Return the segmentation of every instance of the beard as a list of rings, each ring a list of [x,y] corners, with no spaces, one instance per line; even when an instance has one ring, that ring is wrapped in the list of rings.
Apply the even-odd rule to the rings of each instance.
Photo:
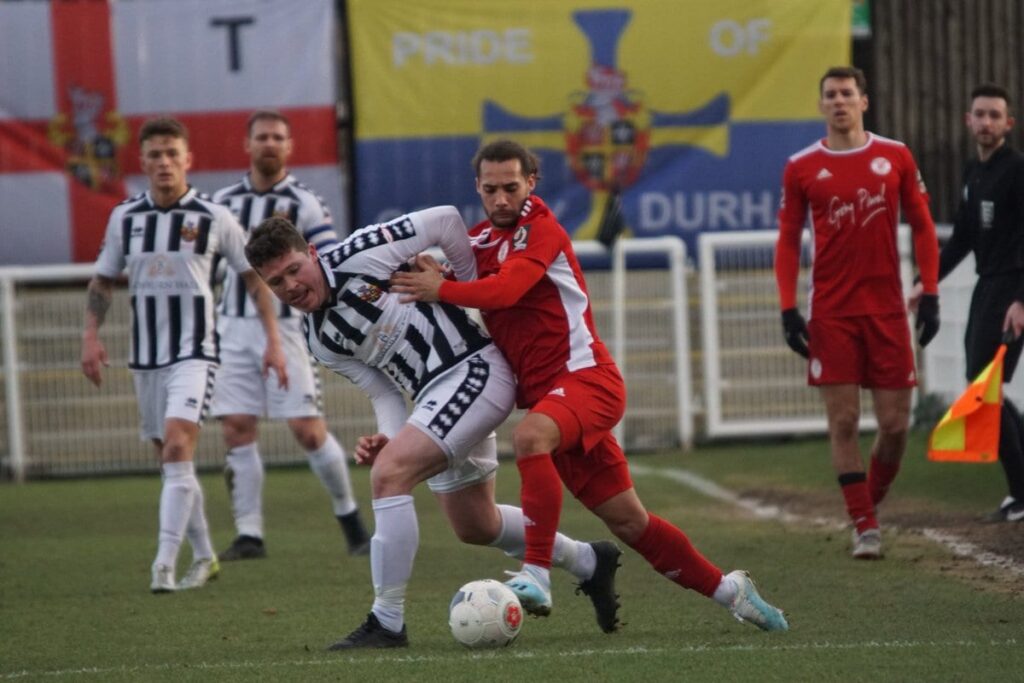
[[[513,227],[518,223],[519,217],[518,212],[492,212],[488,217],[493,226],[499,228],[509,228]]]
[[[275,176],[280,172],[284,165],[283,160],[277,156],[261,156],[256,159],[254,164],[258,172],[264,176]]]

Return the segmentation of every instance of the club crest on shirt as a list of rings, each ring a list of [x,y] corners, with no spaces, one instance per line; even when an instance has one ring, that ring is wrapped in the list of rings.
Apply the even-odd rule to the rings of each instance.
[[[383,293],[379,286],[369,283],[365,283],[359,287],[356,293],[359,298],[364,301],[370,303],[378,301]]]
[[[529,233],[531,226],[529,223],[518,228],[514,234],[512,240],[512,247],[513,251],[521,251],[526,249],[528,240]]]
[[[195,241],[198,235],[198,227],[196,223],[190,221],[183,224],[180,231],[181,239],[187,242],[191,242]]]
[[[876,157],[870,161],[870,169],[876,174],[882,176],[889,174],[892,169],[892,165],[890,161],[883,157]]]

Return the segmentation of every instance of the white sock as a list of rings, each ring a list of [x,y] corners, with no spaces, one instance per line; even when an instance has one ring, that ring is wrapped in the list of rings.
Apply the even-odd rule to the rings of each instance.
[[[582,581],[592,577],[596,566],[596,555],[591,544],[572,539],[559,532],[556,536],[552,557],[552,566],[566,570]],[[497,538],[489,545],[499,548],[509,556],[522,560],[525,554],[525,531],[524,518],[521,508],[509,505],[497,504],[502,521],[502,527]]]
[[[192,547],[193,555],[193,560],[210,559],[214,556],[213,548],[205,511],[205,498],[202,488],[197,479],[197,484],[191,512],[186,530],[186,535]]]
[[[404,601],[408,582],[410,578],[419,540],[417,516],[411,495],[400,495],[373,500],[375,532],[371,540],[371,571],[375,594],[372,610],[384,628],[394,632],[400,632],[404,623]]]
[[[155,563],[174,568],[186,528],[188,524],[198,484],[194,472],[193,462],[171,462],[162,465],[162,486],[159,511],[159,523],[158,550]]]
[[[550,592],[550,570],[547,568],[532,564],[524,564],[522,567],[522,571],[530,575],[546,590]]]
[[[726,575],[723,575],[721,580],[712,597],[714,601],[723,606],[730,607],[738,592],[738,587],[734,581]]]
[[[263,539],[262,491],[264,480],[264,468],[259,453],[257,443],[252,443],[231,449],[226,456],[227,466],[231,471],[231,489],[232,507],[237,534]]]
[[[328,431],[326,441],[319,449],[307,452],[310,466],[331,496],[335,516],[343,516],[351,513],[356,510],[357,506],[351,484],[344,450],[332,434]]]

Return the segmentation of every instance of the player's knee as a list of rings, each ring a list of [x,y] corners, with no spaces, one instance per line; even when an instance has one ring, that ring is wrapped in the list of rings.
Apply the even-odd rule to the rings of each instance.
[[[307,452],[317,450],[323,446],[327,435],[326,426],[322,420],[315,418],[302,418],[289,420],[289,426],[298,444]]]
[[[171,438],[164,441],[161,453],[162,462],[180,462],[187,461],[192,459],[192,450],[191,443],[185,439],[179,439]]]
[[[840,440],[848,440],[857,438],[859,429],[859,415],[855,410],[841,414],[832,416],[829,420],[829,428],[832,438]]]
[[[906,440],[908,432],[908,422],[907,417],[903,416],[898,418],[893,418],[886,420],[879,420],[878,428],[880,437],[889,440]]]
[[[223,435],[226,446],[230,449],[247,445],[256,441],[257,437],[257,423],[255,419],[251,419],[247,416],[225,416],[221,421]]]
[[[559,443],[559,436],[557,428],[552,429],[545,425],[524,421],[518,425],[513,432],[513,442],[514,450],[517,456],[541,453],[550,453],[556,449]]]
[[[378,459],[374,464],[371,473],[371,488],[374,499],[409,494],[418,481],[413,470],[392,459],[382,460]]]

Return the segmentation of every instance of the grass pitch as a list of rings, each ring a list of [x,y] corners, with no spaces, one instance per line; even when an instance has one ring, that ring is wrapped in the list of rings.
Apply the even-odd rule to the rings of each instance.
[[[885,532],[886,560],[860,563],[848,558],[848,531],[828,526],[760,519],[730,504],[702,495],[661,474],[686,469],[735,491],[765,496],[806,513],[841,518],[842,504],[828,465],[827,443],[815,440],[767,445],[749,443],[635,458],[645,471],[635,479],[646,506],[685,530],[697,547],[724,570],[749,569],[765,597],[786,611],[792,631],[770,635],[734,621],[721,607],[656,575],[638,555],[626,549],[619,579],[624,629],[610,636],[598,631],[587,598],[573,595],[571,576],[555,572],[555,612],[547,619],[527,619],[517,643],[499,651],[469,652],[450,638],[446,605],[456,589],[470,579],[497,577],[517,564],[494,549],[463,546],[453,538],[426,487],[416,492],[422,540],[407,601],[410,649],[339,655],[323,649],[361,623],[373,600],[368,559],[346,557],[340,531],[314,475],[302,469],[269,471],[265,495],[268,559],[225,564],[220,578],[199,591],[157,596],[148,593],[149,569],[155,549],[159,480],[155,477],[46,482],[0,486],[0,680],[174,681],[207,680],[490,681],[982,681],[1019,679],[1024,661],[1024,578],[952,558],[948,550],[911,531]],[[891,494],[892,516],[903,521],[959,514],[968,519],[995,506],[1004,491],[999,467],[925,464],[922,437],[916,436]],[[233,536],[227,495],[219,476],[202,477],[216,547],[225,548]],[[567,497],[562,529],[581,540],[608,536],[596,519]],[[499,500],[516,501],[519,479],[507,463],[498,479]],[[369,515],[367,471],[352,470],[364,513]],[[998,532],[1024,541],[1024,525],[1003,525]],[[189,557],[183,552],[179,577]]]

